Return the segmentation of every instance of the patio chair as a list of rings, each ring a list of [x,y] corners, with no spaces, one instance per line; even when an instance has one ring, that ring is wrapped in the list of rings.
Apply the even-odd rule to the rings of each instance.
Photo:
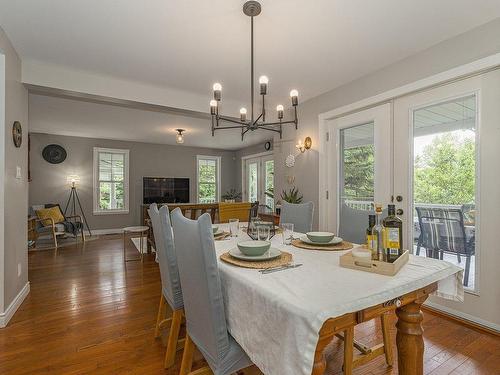
[[[443,259],[443,253],[454,254],[460,260],[461,255],[466,258],[463,286],[468,286],[471,258],[475,253],[475,238],[474,234],[470,239],[467,239],[464,222],[464,218],[462,210],[458,208],[416,207],[420,229],[420,235],[417,242],[417,256],[421,247],[425,248],[428,257],[432,257],[438,259]]]
[[[171,212],[172,226],[179,272],[184,301],[184,305],[187,327],[187,334],[180,371],[180,374],[200,374],[229,375],[252,365],[251,360],[227,330],[222,286],[220,278],[212,230],[212,222],[210,216],[206,213],[200,216],[196,221],[185,218],[178,208]],[[208,367],[191,372],[191,368],[193,361],[193,352],[196,345],[208,363]]]
[[[38,236],[52,236],[53,240],[54,248],[58,248],[57,236],[63,236],[69,234],[75,237],[76,241],[78,239],[78,235],[80,234],[83,242],[85,242],[85,238],[82,217],[79,215],[65,216],[60,208],[59,204],[47,204],[43,205],[32,205],[29,209],[29,217],[35,217],[36,226],[35,229]],[[41,218],[37,216],[37,211],[51,208],[58,207],[60,220],[55,220],[52,218]]]
[[[313,202],[309,202],[297,204],[287,203],[289,202],[283,202],[281,207],[280,224],[285,223],[290,223],[294,224],[294,232],[305,233],[310,232],[312,229],[314,206]]]

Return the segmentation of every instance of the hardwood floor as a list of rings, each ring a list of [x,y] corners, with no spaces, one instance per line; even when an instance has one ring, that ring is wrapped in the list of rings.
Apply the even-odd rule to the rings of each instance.
[[[29,253],[29,277],[31,284],[31,292],[6,329],[0,329],[0,375],[19,374],[164,374],[173,375],[178,373],[178,365],[167,371],[163,370],[165,349],[160,340],[154,340],[154,328],[160,293],[160,277],[158,268],[152,257],[146,257],[143,265],[139,262],[128,262],[125,266],[122,260],[122,236],[106,236],[101,239],[81,245],[63,248],[56,253],[52,250]],[[500,374],[500,338],[477,331],[426,312],[424,321],[425,335],[425,373],[432,374]],[[374,321],[357,327],[355,338],[367,344],[382,342],[381,332],[378,322]],[[328,374],[341,374],[343,344],[336,339],[329,346]],[[354,374],[397,374],[397,368],[386,368],[383,356],[364,366],[354,370]],[[199,357],[193,368],[203,367],[204,361]],[[394,318],[391,318],[391,332],[395,335]],[[180,363],[181,352],[177,352],[177,364]],[[134,257],[131,245],[128,256]]]

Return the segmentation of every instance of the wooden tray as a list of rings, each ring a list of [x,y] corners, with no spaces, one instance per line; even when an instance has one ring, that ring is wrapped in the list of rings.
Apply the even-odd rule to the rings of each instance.
[[[403,254],[393,263],[384,262],[375,260],[371,260],[370,263],[362,263],[358,261],[355,261],[350,251],[340,257],[340,266],[343,267],[362,271],[380,274],[389,276],[393,276],[397,274],[402,267],[408,262],[409,258],[409,251],[405,250]]]

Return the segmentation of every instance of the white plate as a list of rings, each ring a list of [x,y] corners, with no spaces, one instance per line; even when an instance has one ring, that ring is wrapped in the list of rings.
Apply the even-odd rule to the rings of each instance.
[[[311,241],[307,236],[307,235],[304,234],[299,237],[299,238],[301,241],[307,244],[314,245],[335,245],[340,243],[344,240],[343,239],[339,237],[335,237],[329,242],[324,243],[316,242]]]
[[[262,255],[258,256],[248,256],[242,253],[238,248],[234,248],[229,251],[229,254],[235,258],[242,260],[249,261],[262,261],[274,259],[280,256],[282,252],[278,249],[271,247],[270,250]]]

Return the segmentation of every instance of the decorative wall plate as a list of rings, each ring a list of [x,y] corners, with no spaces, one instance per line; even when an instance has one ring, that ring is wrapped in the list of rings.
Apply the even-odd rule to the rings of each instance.
[[[21,146],[22,142],[22,127],[20,122],[19,121],[15,121],[13,124],[12,130],[13,142],[15,146],[15,147],[19,148]]]
[[[294,166],[295,162],[295,156],[292,154],[291,154],[287,156],[285,162],[286,167],[290,168]]]
[[[66,151],[62,146],[55,144],[52,144],[48,145],[43,149],[42,154],[43,158],[48,162],[52,164],[57,164],[61,163],[66,159],[67,155]]]

